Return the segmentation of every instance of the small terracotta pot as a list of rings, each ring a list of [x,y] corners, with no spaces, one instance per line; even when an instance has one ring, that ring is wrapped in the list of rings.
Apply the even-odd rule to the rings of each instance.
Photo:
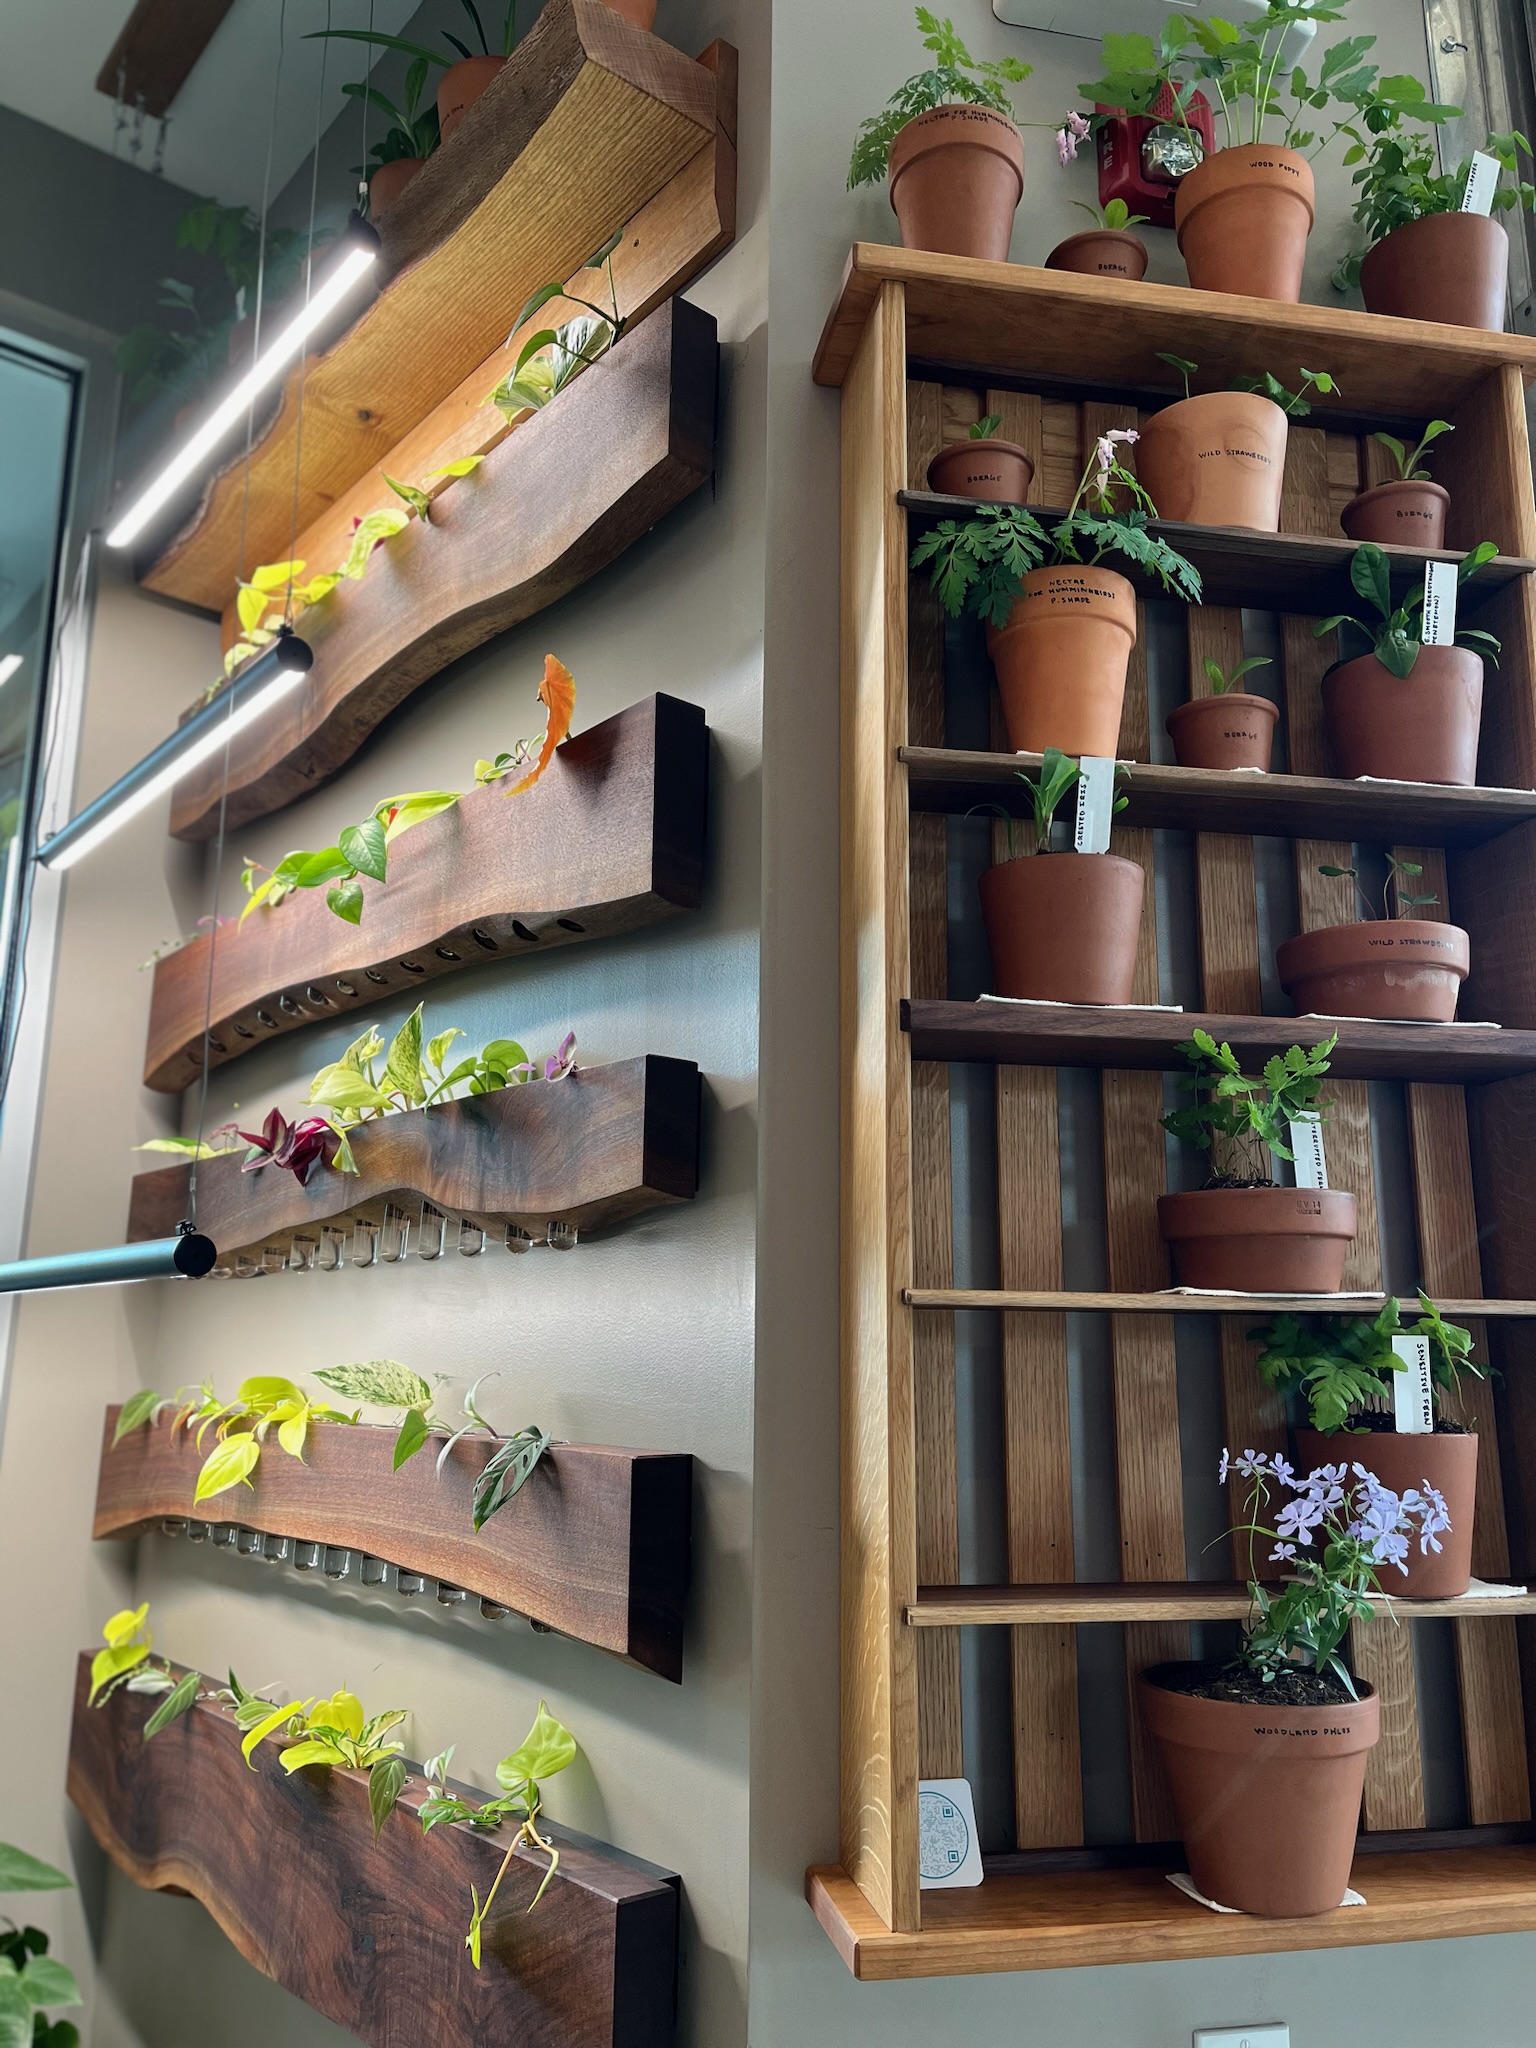
[[[1147,249],[1138,237],[1128,232],[1103,229],[1095,229],[1071,236],[1052,250],[1043,267],[1081,274],[1112,277],[1139,282],[1145,275],[1149,259]]]
[[[1136,474],[1163,519],[1211,526],[1232,526],[1264,532],[1278,532],[1288,432],[1287,416],[1275,402],[1253,393],[1216,392],[1179,401],[1150,416],[1135,447]]]
[[[1338,664],[1326,673],[1321,684],[1326,724],[1338,774],[1348,780],[1363,776],[1458,786],[1475,786],[1483,686],[1483,659],[1469,649],[1451,646],[1422,646],[1408,678],[1394,677],[1372,653]]]
[[[380,165],[373,171],[369,181],[369,217],[376,217],[396,200],[426,163],[425,158],[408,157],[393,160]]]
[[[1347,503],[1339,518],[1344,534],[1357,541],[1434,550],[1443,549],[1449,493],[1433,481],[1416,479],[1412,481],[1391,481],[1366,490]]]
[[[1002,996],[1080,1004],[1128,1004],[1132,997],[1146,873],[1138,863],[1114,855],[1067,852],[1026,856],[1001,862],[980,875],[979,894],[993,965],[993,992]]]
[[[1372,1688],[1357,1680],[1362,1699],[1324,1707],[1259,1706],[1170,1692],[1157,1681],[1180,1667],[1151,1666],[1139,1675],[1137,1690],[1142,1721],[1155,1740],[1166,1771],[1193,1881],[1207,1899],[1264,1918],[1308,1917],[1340,1907],[1349,1882],[1368,1755],[1380,1735],[1379,1702]]]
[[[1157,1201],[1159,1232],[1171,1250],[1177,1283],[1185,1286],[1259,1293],[1335,1293],[1340,1291],[1345,1263],[1356,1232],[1356,1198],[1348,1191],[1263,1187],[1207,1190],[1163,1195]]]
[[[1502,332],[1505,324],[1509,254],[1508,231],[1491,217],[1458,211],[1426,216],[1393,230],[1367,253],[1361,264],[1360,283],[1366,309],[1373,313]]]
[[[1383,1590],[1395,1598],[1442,1600],[1466,1594],[1472,1574],[1472,1549],[1475,1514],[1478,1438],[1476,1434],[1406,1434],[1370,1431],[1326,1435],[1310,1429],[1296,1430],[1298,1468],[1306,1472],[1326,1463],[1357,1462],[1398,1495],[1427,1481],[1444,1496],[1452,1527],[1440,1536],[1441,1551],[1424,1554],[1415,1540],[1410,1549],[1405,1576],[1389,1564],[1378,1573]]]
[[[1469,934],[1454,925],[1430,920],[1398,919],[1353,923],[1319,929],[1285,941],[1276,952],[1280,983],[1303,1013],[1388,1020],[1452,1022],[1461,985],[1469,973]]]
[[[1007,117],[993,109],[964,104],[942,106],[915,117],[896,134],[888,161],[888,197],[900,224],[903,245],[911,249],[1007,261],[1015,212],[1024,188],[1024,154],[1021,133]]]
[[[499,56],[482,55],[464,59],[448,67],[439,84],[436,99],[441,140],[446,142],[469,109],[483,94],[505,66],[507,59]]]
[[[1175,227],[1191,285],[1198,289],[1299,303],[1307,242],[1315,212],[1315,183],[1309,162],[1295,151],[1263,144],[1238,146],[1214,151],[1178,182],[1175,197]]]
[[[1016,751],[1039,752],[1054,746],[1073,756],[1116,757],[1128,662],[1137,634],[1135,592],[1127,578],[1102,568],[1072,565],[1028,571],[1006,627],[986,633],[995,668],[1010,744]]]
[[[1035,464],[1024,448],[1006,440],[987,437],[953,444],[932,460],[926,475],[931,491],[997,504],[1025,504]]]
[[[645,30],[653,30],[658,0],[604,0],[612,9],[634,25]]]
[[[1225,770],[1245,768],[1269,771],[1278,707],[1267,698],[1235,690],[1192,700],[1170,712],[1164,723],[1173,741],[1178,766]]]

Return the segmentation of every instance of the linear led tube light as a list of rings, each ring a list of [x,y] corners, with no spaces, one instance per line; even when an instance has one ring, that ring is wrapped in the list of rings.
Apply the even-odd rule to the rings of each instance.
[[[381,246],[376,232],[354,215],[341,239],[336,265],[295,316],[259,354],[236,385],[109,531],[105,543],[112,548],[127,547],[201,465],[243,416],[254,401],[300,353],[309,335],[321,326],[377,260]]]
[[[24,657],[17,652],[0,657],[0,686],[4,685],[21,668]]]
[[[37,849],[36,859],[47,868],[66,871],[164,794],[195,767],[222,748],[229,739],[269,711],[277,701],[298,686],[312,666],[313,656],[308,644],[285,629],[274,644],[248,666],[229,686]]]
[[[0,1264],[0,1294],[21,1293],[57,1288],[70,1288],[164,1278],[201,1278],[208,1274],[216,1263],[217,1253],[212,1240],[185,1227],[177,1236],[116,1247],[57,1255]]]

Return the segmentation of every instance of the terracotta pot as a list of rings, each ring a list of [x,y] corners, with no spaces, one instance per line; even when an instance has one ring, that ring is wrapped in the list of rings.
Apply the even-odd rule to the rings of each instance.
[[[1287,416],[1273,401],[1252,393],[1216,392],[1179,401],[1150,416],[1135,447],[1135,473],[1164,519],[1211,526],[1232,526],[1265,532],[1278,532],[1288,432]]]
[[[1339,520],[1344,534],[1357,541],[1434,550],[1443,549],[1449,494],[1443,487],[1428,480],[1387,482],[1358,494],[1344,507]]]
[[[1262,1293],[1332,1293],[1340,1291],[1345,1263],[1356,1232],[1356,1197],[1347,1191],[1265,1187],[1209,1190],[1163,1195],[1157,1199],[1159,1232],[1170,1248],[1178,1285]]]
[[[1362,776],[1460,786],[1475,785],[1483,686],[1483,659],[1469,649],[1450,646],[1422,647],[1407,679],[1394,676],[1371,654],[1340,663],[1324,674],[1322,692],[1326,723],[1338,775],[1350,779]]]
[[[1466,1594],[1471,1579],[1478,1445],[1477,1434],[1405,1434],[1371,1431],[1325,1435],[1307,1428],[1296,1431],[1298,1465],[1302,1471],[1345,1460],[1359,1464],[1399,1495],[1428,1481],[1444,1496],[1452,1528],[1440,1536],[1441,1551],[1423,1554],[1416,1541],[1411,1547],[1405,1575],[1389,1565],[1379,1575],[1383,1589],[1397,1599],[1446,1599]]]
[[[1452,924],[1420,919],[1397,919],[1346,924],[1313,931],[1283,942],[1277,950],[1277,969],[1282,986],[1304,1013],[1389,1020],[1449,1022],[1454,1018],[1460,986],[1469,972],[1469,934]]]
[[[1006,116],[992,109],[967,104],[942,106],[915,117],[897,133],[888,162],[888,190],[906,248],[1003,261],[1008,257],[1014,215],[1024,189],[1024,153],[1020,132]]]
[[[1206,1898],[1264,1918],[1308,1917],[1338,1908],[1348,1887],[1368,1755],[1379,1736],[1379,1704],[1373,1689],[1360,1681],[1361,1700],[1323,1707],[1253,1706],[1168,1691],[1158,1680],[1182,1667],[1153,1665],[1138,1675],[1138,1701],[1143,1722],[1155,1741],[1165,1767],[1192,1877]]]
[[[1263,144],[1231,147],[1213,152],[1178,182],[1175,198],[1175,227],[1191,285],[1198,289],[1299,303],[1307,240],[1316,210],[1313,172],[1305,158],[1292,150]]]
[[[505,66],[506,57],[483,55],[464,59],[448,67],[439,84],[436,99],[441,140],[446,142],[469,109],[487,89]]]
[[[1279,708],[1266,698],[1237,690],[1189,701],[1166,716],[1165,725],[1173,741],[1178,766],[1214,769],[1256,768],[1268,772]]]
[[[646,30],[653,30],[656,12],[657,0],[604,0],[614,11],[639,28]]]
[[[1506,229],[1491,217],[1457,211],[1427,216],[1395,229],[1367,253],[1361,265],[1360,283],[1366,309],[1373,313],[1502,332],[1506,315],[1509,244]]]
[[[1137,635],[1135,592],[1126,577],[1100,568],[1073,565],[1029,571],[1005,629],[988,629],[987,642],[994,663],[1010,744],[1016,751],[1041,752],[1053,746],[1075,756],[1115,757],[1128,663]]]
[[[1034,461],[1023,448],[1009,441],[991,437],[954,443],[931,461],[926,475],[930,490],[991,503],[1024,505],[1034,470]]]
[[[1001,862],[980,875],[979,894],[993,965],[993,992],[1003,996],[1081,1004],[1127,1004],[1132,998],[1145,880],[1140,864],[1114,855],[1066,852],[1031,855]]]
[[[392,160],[377,167],[371,175],[369,182],[369,216],[376,217],[396,200],[425,164],[425,158],[410,157]]]
[[[1123,231],[1096,229],[1071,236],[1052,250],[1046,259],[1045,267],[1069,272],[1139,281],[1145,276],[1148,263],[1148,250],[1136,235]]]

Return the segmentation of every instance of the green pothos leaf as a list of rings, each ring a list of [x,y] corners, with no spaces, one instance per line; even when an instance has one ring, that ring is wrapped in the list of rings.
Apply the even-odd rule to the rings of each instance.
[[[162,1398],[154,1389],[142,1389],[131,1397],[121,1408],[112,1441],[112,1447],[116,1448],[123,1438],[149,1422]]]
[[[370,1810],[376,1841],[384,1824],[397,1802],[406,1782],[407,1773],[403,1761],[397,1757],[389,1757],[374,1764],[370,1771],[368,1789]]]

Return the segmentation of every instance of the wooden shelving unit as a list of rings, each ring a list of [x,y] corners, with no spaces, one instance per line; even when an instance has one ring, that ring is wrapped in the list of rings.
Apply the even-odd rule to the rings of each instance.
[[[1522,387],[1536,372],[1532,340],[857,245],[817,354],[816,377],[842,390],[843,938],[843,1834],[841,1867],[808,1873],[810,1904],[856,1975],[889,1978],[1252,1952],[1536,1926],[1528,1740],[1532,1594],[1411,1611],[1453,1631],[1462,1765],[1462,1833],[1429,1824],[1412,1628],[1385,1614],[1353,1631],[1353,1664],[1382,1691],[1392,1731],[1372,1755],[1361,1822],[1366,1906],[1290,1924],[1208,1914],[1163,1882],[1176,1829],[1159,1767],[1130,1708],[1126,1755],[1111,1762],[1131,1791],[1125,1840],[1085,1852],[1076,1630],[1113,1632],[1126,1672],[1191,1653],[1190,1628],[1240,1618],[1247,1559],[1232,1551],[1227,1582],[1191,1579],[1186,1561],[1178,1341],[1191,1316],[1215,1325],[1217,1378],[1203,1380],[1202,1438],[1284,1450],[1288,1418],[1254,1371],[1250,1328],[1281,1309],[1376,1310],[1388,1227],[1416,1243],[1416,1279],[1469,1325],[1503,1378],[1464,1397],[1482,1447],[1473,1570],[1484,1583],[1536,1582],[1536,1218],[1529,1166],[1536,1142],[1536,969],[1528,936],[1536,883],[1536,525]],[[1132,1010],[1020,1008],[951,999],[949,935],[977,912],[955,889],[950,823],[981,803],[1022,808],[998,713],[967,703],[968,752],[947,744],[947,712],[973,684],[945,671],[943,617],[907,561],[914,530],[950,509],[924,492],[929,459],[985,413],[1035,457],[1034,503],[1065,505],[1095,439],[1168,389],[1157,350],[1195,358],[1206,385],[1300,361],[1332,370],[1348,397],[1291,429],[1279,537],[1178,532],[1210,576],[1212,602],[1184,613],[1190,694],[1204,692],[1203,659],[1243,653],[1240,606],[1278,609],[1285,775],[1225,775],[1153,765],[1144,631],[1133,658],[1118,751],[1133,767],[1113,848],[1149,871]],[[1332,1183],[1355,1191],[1361,1221],[1339,1298],[1175,1294],[1154,1211],[1165,1181],[1163,1074],[1196,1021],[1257,1056],[1331,1027],[1264,1014],[1254,835],[1286,838],[1301,930],[1353,918],[1347,886],[1318,873],[1362,845],[1418,859],[1448,915],[1471,931],[1475,971],[1460,1012],[1499,1031],[1341,1025],[1329,1143]],[[1479,789],[1332,780],[1317,686],[1335,651],[1312,632],[1348,571],[1339,508],[1383,472],[1371,428],[1454,421],[1440,478],[1452,492],[1451,550],[1492,537],[1506,556],[1478,603],[1505,654],[1486,684]],[[917,1784],[964,1773],[960,1627],[1008,1628],[1013,1841],[977,1890],[922,1893],[918,1882]],[[991,1318],[1005,1467],[999,1517],[1009,1584],[963,1583],[955,1328]],[[970,1286],[956,1287],[949,1061],[990,1067],[996,1154],[966,1164],[972,1191],[995,1175],[997,1210],[969,1240]],[[1114,1472],[1120,1580],[1081,1584],[1074,1537],[1074,1427],[1095,1431],[1091,1456]],[[1089,1183],[1103,1186],[1063,1233],[1058,1069],[1095,1069]],[[1069,1339],[1084,1318],[1107,1335],[1112,1410],[1072,1418]],[[1200,997],[1182,1013],[1161,1010],[1158,916],[1188,916]],[[1393,1090],[1410,1156],[1378,1187],[1370,1090]],[[1191,834],[1188,908],[1153,839],[1162,829]],[[965,1096],[970,1148],[983,1147],[973,1074]]]

